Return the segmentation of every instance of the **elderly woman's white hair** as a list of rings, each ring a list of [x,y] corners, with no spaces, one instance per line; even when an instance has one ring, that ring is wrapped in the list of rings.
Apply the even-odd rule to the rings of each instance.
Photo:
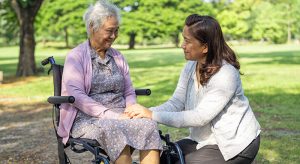
[[[91,26],[96,32],[98,30],[104,21],[108,18],[113,16],[113,17],[117,18],[117,19],[120,24],[120,11],[118,7],[111,3],[106,0],[100,0],[95,3],[95,4],[90,6],[85,13],[83,17],[85,23],[88,36],[90,36],[90,30]]]

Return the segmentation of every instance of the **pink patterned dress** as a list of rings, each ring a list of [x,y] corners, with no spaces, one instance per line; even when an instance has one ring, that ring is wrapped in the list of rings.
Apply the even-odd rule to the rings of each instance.
[[[116,118],[106,119],[100,119],[88,115],[79,110],[75,119],[71,132],[72,137],[77,138],[88,138],[97,140],[101,146],[106,152],[112,161],[116,160],[126,145],[128,145],[138,150],[146,150],[155,149],[162,150],[162,146],[156,122],[149,119],[130,119],[120,120]],[[124,78],[112,56],[107,51],[105,59],[101,59],[94,50],[91,50],[92,66],[93,73],[91,89],[89,96],[111,110],[119,113],[123,113],[126,106],[126,102],[123,95],[124,89]]]

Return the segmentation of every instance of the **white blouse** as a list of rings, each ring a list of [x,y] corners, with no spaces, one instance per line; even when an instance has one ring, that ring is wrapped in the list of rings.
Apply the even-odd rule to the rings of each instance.
[[[198,142],[196,149],[199,149],[207,145],[216,145],[217,143],[211,129],[211,123],[206,124],[206,125],[198,127],[191,127],[189,128],[190,132],[190,135],[186,138],[188,138],[197,142]],[[189,109],[187,110],[195,110],[199,104],[200,101],[198,100],[202,99],[203,95],[203,88],[201,84],[199,83],[198,83],[195,70],[194,69],[192,76],[191,84],[193,88],[188,96],[190,97],[187,100],[187,106],[193,107]]]

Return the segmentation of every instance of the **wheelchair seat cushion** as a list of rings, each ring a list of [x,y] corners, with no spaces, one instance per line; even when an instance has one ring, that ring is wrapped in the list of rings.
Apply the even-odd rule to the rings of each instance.
[[[157,123],[149,119],[127,119],[123,120],[111,119],[96,119],[89,116],[79,111],[77,115],[81,115],[81,119],[75,122],[73,126],[72,132],[72,136],[78,138],[78,137],[83,138],[93,139],[97,140],[101,147],[105,151],[112,161],[116,160],[126,145],[128,145],[136,149],[141,150],[157,149],[162,150],[161,140],[157,128]]]

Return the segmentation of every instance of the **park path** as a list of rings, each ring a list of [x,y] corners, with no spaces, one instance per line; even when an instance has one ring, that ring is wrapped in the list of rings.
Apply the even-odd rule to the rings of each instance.
[[[51,116],[51,106],[47,103],[35,102],[37,103],[29,102],[5,102],[1,101],[0,104],[0,161],[1,164],[21,163],[32,164],[49,164],[58,163],[57,156],[57,149],[55,133],[53,128]],[[78,164],[89,163],[94,158],[88,153],[77,154],[73,153],[69,150],[66,151],[72,163]],[[138,159],[137,153],[134,154],[134,159]]]
[[[45,103],[30,103],[24,102],[20,103],[12,102],[0,102],[0,163],[59,163],[56,159],[57,154],[55,150],[56,150],[55,136],[52,126],[51,116],[51,112],[49,104]]]

